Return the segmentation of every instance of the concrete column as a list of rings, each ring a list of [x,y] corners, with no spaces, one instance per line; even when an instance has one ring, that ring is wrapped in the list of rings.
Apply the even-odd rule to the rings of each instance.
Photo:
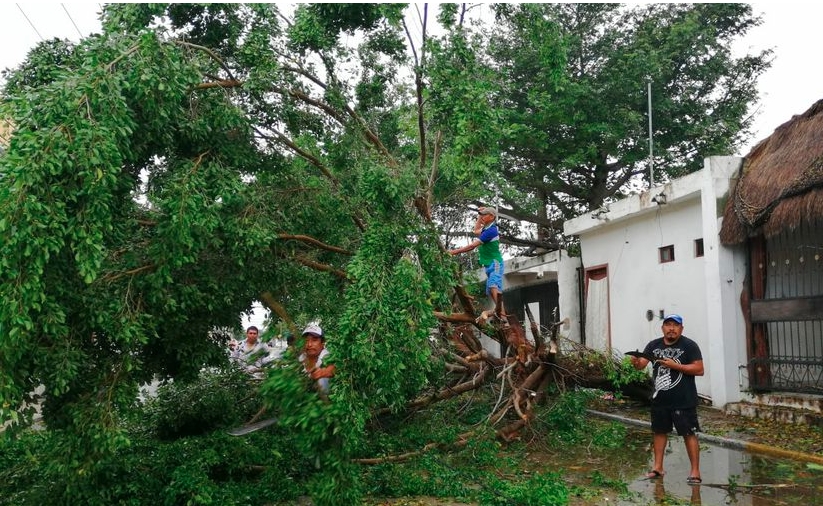
[[[713,405],[720,408],[731,402],[738,402],[741,398],[741,392],[738,368],[740,356],[745,356],[745,332],[739,302],[745,274],[745,260],[739,248],[730,248],[720,244],[719,235],[725,203],[729,194],[730,180],[737,175],[743,159],[729,156],[718,156],[705,158],[701,196],[704,250],[706,319],[708,349],[702,349],[707,374],[710,374],[710,388]]]

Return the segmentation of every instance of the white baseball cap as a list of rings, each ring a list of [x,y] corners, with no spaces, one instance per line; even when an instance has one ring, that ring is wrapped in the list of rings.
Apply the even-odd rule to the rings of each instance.
[[[311,334],[321,338],[323,337],[323,333],[322,329],[319,325],[315,324],[310,324],[303,330],[302,335]]]

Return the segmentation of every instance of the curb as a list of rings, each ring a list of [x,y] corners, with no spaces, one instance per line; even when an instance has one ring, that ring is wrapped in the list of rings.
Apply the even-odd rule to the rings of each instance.
[[[744,451],[751,453],[767,455],[775,457],[791,459],[806,462],[810,462],[823,465],[823,456],[816,455],[784,449],[762,444],[712,435],[700,432],[699,437],[701,441],[705,441],[722,447]],[[643,421],[594,410],[587,410],[588,413],[599,417],[614,420],[629,425],[633,425],[650,429],[650,422]]]

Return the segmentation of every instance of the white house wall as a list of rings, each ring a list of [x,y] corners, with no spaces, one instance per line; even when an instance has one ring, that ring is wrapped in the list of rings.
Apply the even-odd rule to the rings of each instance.
[[[705,313],[705,293],[704,258],[694,257],[694,240],[702,238],[699,197],[688,201],[671,205],[645,217],[631,218],[597,233],[581,237],[582,261],[585,266],[607,266],[609,285],[610,343],[613,350],[621,353],[637,349],[642,350],[648,341],[661,335],[660,312],[681,314],[684,319],[684,334],[697,341],[703,351],[707,349],[705,320],[696,316]],[[674,244],[674,262],[660,263],[658,248]],[[698,379],[698,391],[708,389],[701,384],[709,381],[708,374]],[[654,315],[650,322],[646,315],[650,309]],[[586,336],[587,342],[595,341],[595,336]]]
[[[613,203],[599,218],[590,213],[565,222],[564,229],[566,235],[579,235],[583,268],[606,267],[608,278],[608,336],[586,336],[587,344],[601,341],[618,353],[642,348],[651,340],[661,335],[661,314],[678,313],[684,318],[684,334],[698,343],[704,355],[705,375],[697,378],[698,392],[720,406],[740,399],[739,365],[745,362],[745,333],[739,307],[739,296],[745,271],[744,253],[720,246],[718,236],[722,212],[720,199],[728,193],[729,179],[737,174],[741,159],[733,157],[706,158],[704,169],[641,194]],[[674,262],[660,263],[659,248],[674,245]],[[695,256],[695,242],[703,239],[704,257]],[[657,204],[652,199],[661,193],[665,194],[666,204]],[[646,317],[649,310],[653,315],[651,321]]]
[[[734,157],[712,157],[705,159],[702,182],[702,207],[705,255],[706,309],[707,345],[700,344],[703,351],[711,360],[704,360],[704,365],[712,380],[708,394],[716,406],[722,407],[729,403],[740,401],[744,395],[743,391],[748,389],[748,379],[744,374],[747,360],[745,344],[746,338],[745,323],[740,303],[748,263],[746,251],[743,247],[724,247],[719,241],[724,202],[720,197],[728,196],[731,183],[738,173],[742,159]]]

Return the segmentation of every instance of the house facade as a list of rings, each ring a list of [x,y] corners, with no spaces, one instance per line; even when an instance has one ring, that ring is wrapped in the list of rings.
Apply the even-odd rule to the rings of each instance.
[[[718,407],[743,400],[749,387],[748,383],[745,321],[739,305],[746,274],[745,248],[721,246],[719,236],[724,206],[744,159],[736,157],[712,157],[705,159],[702,170],[564,222],[564,234],[579,237],[581,251],[578,292],[564,295],[563,300],[572,303],[577,300],[577,307],[561,306],[561,313],[580,315],[571,321],[581,342],[591,348],[619,353],[643,348],[650,340],[660,336],[663,314],[677,313],[684,317],[684,334],[697,342],[704,355],[705,375],[697,379],[698,394]]]

